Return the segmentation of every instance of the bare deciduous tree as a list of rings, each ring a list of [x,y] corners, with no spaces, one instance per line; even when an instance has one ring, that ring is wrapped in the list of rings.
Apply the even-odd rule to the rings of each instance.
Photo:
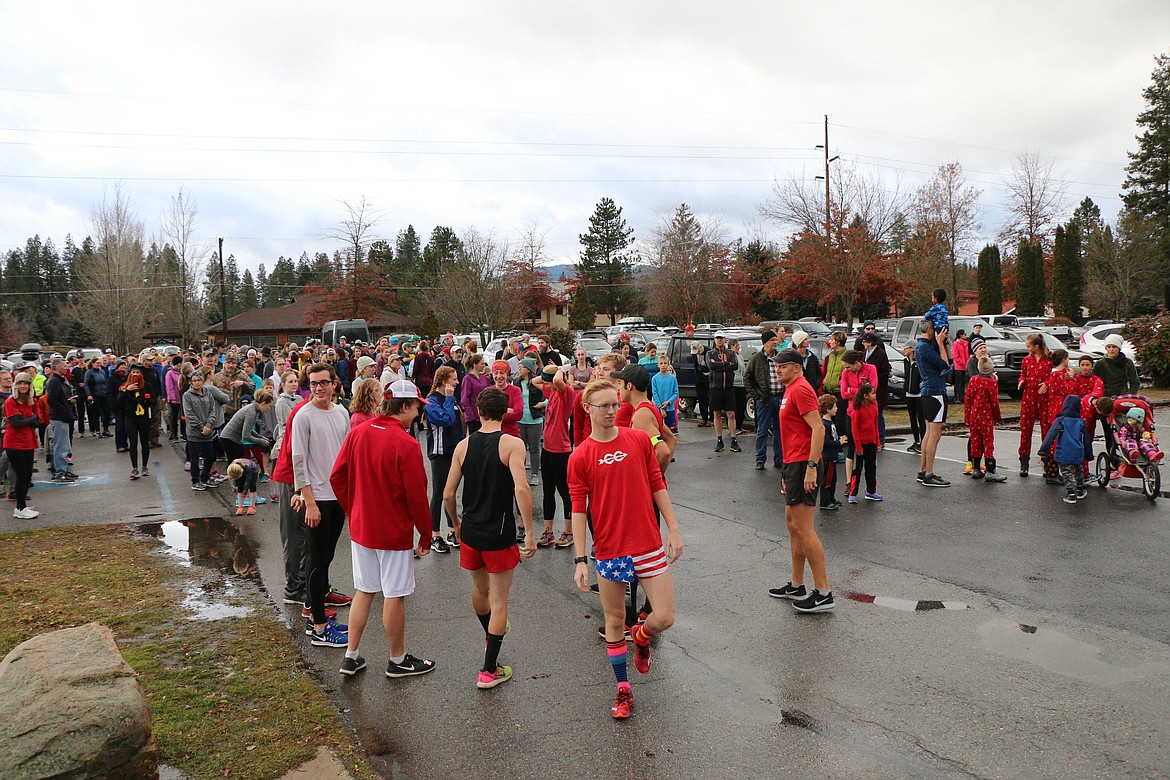
[[[149,289],[144,257],[145,228],[130,203],[128,194],[118,182],[111,198],[108,193],[91,208],[90,218],[95,250],[80,257],[78,272],[78,281],[83,292],[78,296],[78,305],[87,322],[102,342],[112,344],[117,352],[124,352],[143,338],[146,316],[153,306],[154,290]]]
[[[453,262],[445,264],[438,279],[431,307],[440,321],[466,332],[479,332],[485,344],[490,333],[505,329],[513,323],[517,316],[515,295],[508,278],[508,259],[510,255],[508,244],[497,240],[494,231],[482,232],[470,226],[460,236],[460,243]]]
[[[932,236],[943,249],[941,268],[945,285],[949,285],[952,305],[958,306],[957,263],[964,262],[981,226],[977,202],[982,191],[966,184],[960,163],[953,162],[939,166],[932,178],[918,190],[915,201],[916,232],[921,236]]]
[[[374,228],[381,223],[386,215],[374,207],[363,194],[356,203],[345,200],[341,200],[342,212],[336,225],[327,232],[325,237],[343,242],[346,246],[345,257],[348,261],[348,268],[335,268],[337,282],[345,278],[352,287],[351,292],[355,303],[357,298],[358,277],[357,268],[363,262],[366,251],[370,244],[378,238],[374,233]],[[356,316],[356,309],[349,316]]]
[[[197,339],[199,328],[204,316],[200,298],[201,285],[209,250],[197,242],[194,237],[198,222],[198,204],[195,198],[185,193],[181,187],[161,216],[162,231],[164,238],[176,255],[178,266],[178,278],[171,282],[175,289],[174,301],[178,309],[178,324],[184,345],[190,345]]]
[[[1067,184],[1062,175],[1055,170],[1054,161],[1042,159],[1037,151],[1023,150],[1016,155],[1011,171],[1003,180],[1008,192],[1007,212],[1008,217],[997,238],[1001,246],[1016,247],[1022,239],[1039,243],[1045,251],[1051,249],[1053,232],[1065,211],[1065,199]]]
[[[704,321],[719,320],[728,314],[739,314],[733,311],[735,298],[734,260],[726,238],[724,226],[713,218],[702,223],[684,202],[670,214],[661,214],[659,225],[654,229],[647,258],[651,267],[648,282],[648,312],[657,319],[673,321],[680,325]]]

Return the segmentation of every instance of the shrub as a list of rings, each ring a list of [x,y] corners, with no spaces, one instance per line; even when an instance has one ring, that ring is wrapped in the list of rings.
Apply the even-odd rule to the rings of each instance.
[[[1142,374],[1151,378],[1156,386],[1163,387],[1170,386],[1170,314],[1163,306],[1156,315],[1150,315],[1134,318],[1127,322],[1122,334],[1135,345],[1136,361]]]
[[[571,331],[556,327],[553,327],[546,330],[554,349],[571,358],[574,353],[575,341],[574,335]]]

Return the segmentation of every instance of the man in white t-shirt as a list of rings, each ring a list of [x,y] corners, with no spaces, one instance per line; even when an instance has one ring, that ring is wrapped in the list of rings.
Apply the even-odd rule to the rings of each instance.
[[[311,365],[307,373],[311,400],[292,419],[292,461],[295,491],[305,510],[305,523],[308,527],[309,571],[307,580],[308,604],[312,614],[306,629],[313,645],[328,647],[347,647],[347,626],[326,617],[325,610],[329,589],[329,569],[345,520],[345,515],[330,483],[330,476],[349,429],[349,416],[346,410],[332,401],[338,391],[336,374],[332,366],[324,363]],[[330,602],[337,606],[348,606],[350,599],[345,596],[343,604],[336,598]]]

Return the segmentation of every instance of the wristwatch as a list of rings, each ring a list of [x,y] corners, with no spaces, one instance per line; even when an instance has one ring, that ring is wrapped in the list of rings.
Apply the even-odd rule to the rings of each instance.
[[[574,564],[587,563],[587,556],[578,556],[574,558]]]
[[[810,460],[806,462],[808,466],[814,468],[818,468],[819,466],[819,462],[817,461]]]

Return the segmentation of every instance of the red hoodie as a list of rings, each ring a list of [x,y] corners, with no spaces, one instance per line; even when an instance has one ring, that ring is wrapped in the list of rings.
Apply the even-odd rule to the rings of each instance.
[[[414,547],[414,529],[426,540],[431,536],[431,520],[427,491],[427,477],[419,444],[397,419],[381,415],[349,432],[335,463],[329,480],[335,495],[348,517],[350,538],[366,548],[382,550],[408,550]]]
[[[878,407],[876,403],[867,403],[856,408],[850,403],[851,417],[851,428],[854,444],[860,446],[866,444],[879,444],[878,415]]]

